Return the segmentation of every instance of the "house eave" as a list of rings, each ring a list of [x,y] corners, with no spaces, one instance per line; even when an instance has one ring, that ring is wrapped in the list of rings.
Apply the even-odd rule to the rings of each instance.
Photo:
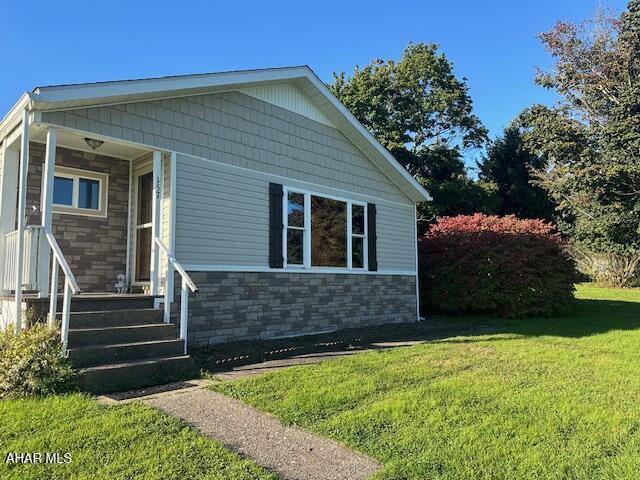
[[[430,201],[431,197],[415,178],[411,176],[375,138],[330,91],[308,66],[289,67],[201,74],[133,80],[42,87],[38,87],[31,93],[26,93],[0,124],[0,139],[12,123],[11,119],[25,107],[18,106],[22,102],[39,111],[70,109],[113,104],[146,101],[170,97],[187,96],[226,91],[243,88],[288,82],[293,82],[307,93],[318,106],[335,124],[338,129],[351,141],[395,184],[414,202]]]

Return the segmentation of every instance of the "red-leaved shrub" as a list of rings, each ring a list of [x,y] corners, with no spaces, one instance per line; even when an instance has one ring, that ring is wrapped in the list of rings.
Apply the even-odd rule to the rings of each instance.
[[[421,279],[421,295],[424,312],[435,311],[454,313],[481,313],[512,317],[519,317],[535,315],[549,315],[566,311],[572,303],[575,282],[577,278],[574,263],[567,251],[564,242],[551,225],[539,220],[526,220],[511,216],[500,217],[477,214],[470,216],[447,217],[438,221],[420,241]]]

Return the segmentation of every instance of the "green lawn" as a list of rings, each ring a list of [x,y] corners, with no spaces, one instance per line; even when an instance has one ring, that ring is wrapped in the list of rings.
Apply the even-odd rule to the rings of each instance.
[[[221,383],[214,388],[275,414],[287,423],[294,423],[338,440],[372,456],[385,464],[378,478],[391,479],[606,479],[636,479],[640,477],[640,290],[615,290],[583,285],[578,288],[576,311],[569,317],[507,321],[479,318],[479,323],[499,325],[502,333],[450,338],[408,348],[357,355],[313,366],[302,366],[231,383]]]
[[[0,452],[2,459],[0,466],[0,478],[4,480],[85,479],[142,479],[175,480],[208,479],[231,480],[247,479],[276,480],[275,476],[230,452],[219,443],[198,434],[178,421],[140,404],[131,404],[119,406],[103,406],[87,397],[78,394],[41,399],[0,401]],[[6,465],[5,460],[9,452],[68,452],[72,454],[72,463],[57,465]]]

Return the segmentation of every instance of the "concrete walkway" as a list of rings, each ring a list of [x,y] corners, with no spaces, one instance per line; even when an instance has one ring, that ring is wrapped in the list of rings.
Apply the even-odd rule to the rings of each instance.
[[[204,434],[219,440],[236,452],[277,473],[285,480],[364,480],[370,478],[382,467],[379,463],[365,456],[355,452],[336,442],[319,436],[301,428],[284,426],[273,416],[259,411],[239,401],[204,388],[191,388],[145,398],[144,402],[182,420]]]

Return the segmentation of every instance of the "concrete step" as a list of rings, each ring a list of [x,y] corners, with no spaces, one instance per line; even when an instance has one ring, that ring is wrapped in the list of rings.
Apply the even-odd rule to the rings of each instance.
[[[101,365],[114,364],[135,360],[140,360],[161,357],[170,357],[184,355],[184,342],[181,338],[155,341],[108,345],[91,346],[68,349],[69,357],[76,368],[83,368]]]
[[[84,368],[79,371],[79,384],[83,390],[94,393],[105,393],[128,390],[156,385],[173,381],[196,377],[196,370],[191,356],[181,356],[165,357]]]
[[[84,294],[72,296],[71,303],[71,311],[76,312],[121,310],[144,309],[154,308],[154,297],[146,295],[126,295]],[[24,301],[38,312],[46,314],[49,310],[49,299],[29,298]],[[61,312],[63,304],[63,295],[58,295],[57,312]]]
[[[71,305],[71,311],[76,312],[118,310],[145,309],[153,308],[154,304],[154,298],[149,296],[120,296],[116,295],[107,297],[89,296],[84,297],[81,295],[72,298]],[[62,302],[58,301],[58,311],[61,311],[62,306]]]
[[[159,323],[163,323],[163,311],[151,308],[147,309],[129,309],[102,311],[72,312],[70,316],[70,328],[74,329],[114,327],[132,325],[139,325]],[[58,318],[61,319],[61,314],[58,314]]]
[[[69,329],[68,348],[77,348],[91,346],[108,345],[163,340],[175,338],[175,328],[172,324],[160,323],[159,324],[133,325],[113,327],[95,328],[73,329]]]

